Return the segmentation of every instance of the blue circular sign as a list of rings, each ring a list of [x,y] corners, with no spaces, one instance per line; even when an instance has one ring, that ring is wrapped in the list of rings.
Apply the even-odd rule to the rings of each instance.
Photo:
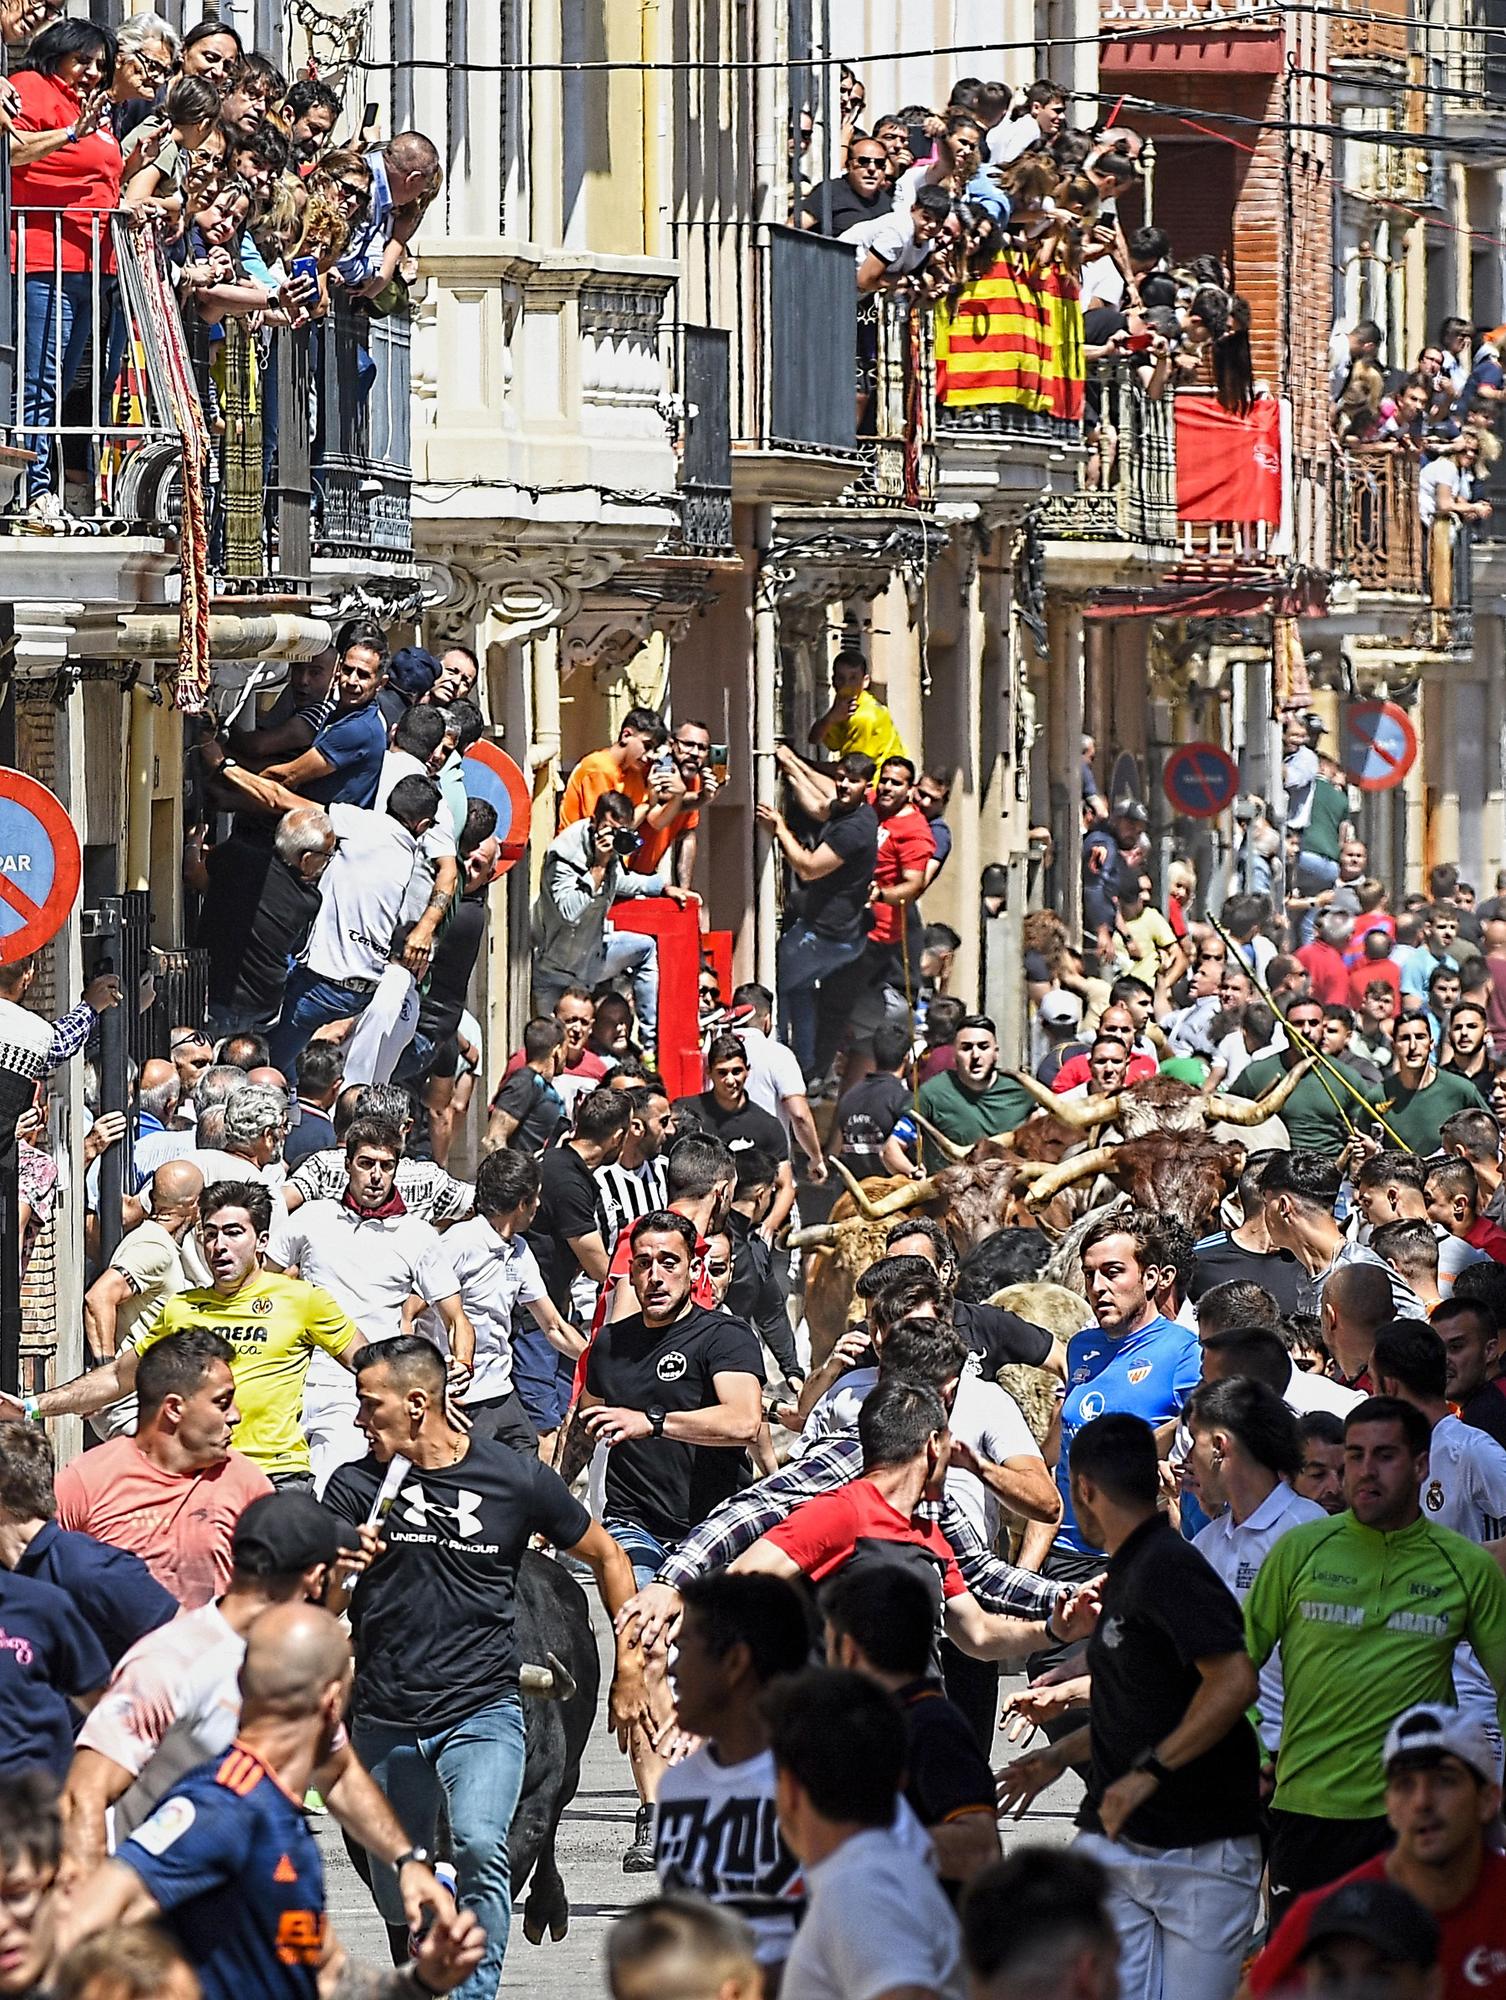
[[[1195,818],[1211,818],[1226,810],[1238,793],[1238,769],[1233,759],[1219,746],[1209,743],[1193,743],[1180,746],[1167,759],[1162,778],[1163,788],[1170,803],[1179,814]]]

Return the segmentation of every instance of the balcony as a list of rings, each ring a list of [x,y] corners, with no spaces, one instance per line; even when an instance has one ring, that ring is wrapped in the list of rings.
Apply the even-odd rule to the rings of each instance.
[[[1425,593],[1424,533],[1417,504],[1418,463],[1414,454],[1379,446],[1358,446],[1335,452],[1332,466],[1331,517],[1335,576],[1351,583],[1358,592],[1386,593],[1421,600]]]
[[[981,277],[972,280],[936,309],[935,439],[937,452],[937,502],[941,512],[998,519],[1020,513],[1051,494],[1075,491],[1082,459],[1085,370],[1081,318],[1074,282],[1055,269],[1039,272],[1032,258],[1011,248]]]
[[[935,311],[926,303],[901,293],[880,293],[872,296],[877,335],[874,391],[858,441],[865,467],[847,495],[853,504],[873,508],[927,508],[934,499],[936,487],[935,415]]]
[[[732,437],[734,497],[752,503],[833,501],[851,482],[861,466],[855,381],[856,261],[852,245],[779,224],[733,224],[719,248],[733,257]]]
[[[1460,0],[1459,21],[1443,35],[1430,38],[1431,45],[1443,53],[1446,85],[1455,94],[1437,120],[1433,141],[1446,151],[1456,150],[1473,164],[1500,166],[1506,159],[1506,0]]]
[[[1043,504],[1038,518],[1046,549],[1048,580],[1112,582],[1122,576],[1125,563],[1139,561],[1158,571],[1174,560],[1178,544],[1175,433],[1172,390],[1152,399],[1140,385],[1132,362],[1107,358],[1090,364],[1090,387],[1095,389],[1100,418],[1096,444],[1089,442],[1090,457],[1079,466],[1077,490],[1050,496]]]
[[[186,570],[193,591],[219,595],[308,596],[316,574],[358,569],[367,583],[387,565],[405,591],[413,586],[408,499],[406,318],[377,321],[339,307],[314,325],[257,335],[240,319],[226,318],[216,339],[197,313],[181,316],[158,241],[115,214],[22,210],[15,216],[16,258],[29,280],[6,294],[21,367],[10,398],[11,437],[30,458],[16,512],[2,523],[16,591],[109,603],[168,602]],[[73,311],[88,327],[83,362],[71,370],[58,316]],[[38,492],[52,495],[62,510],[47,521],[27,512]],[[64,249],[85,248],[89,271],[63,274]]]
[[[425,557],[470,563],[490,546],[518,554],[535,548],[552,568],[551,585],[563,590],[594,581],[611,551],[647,554],[679,527],[673,381],[666,331],[672,319],[676,267],[671,261],[560,251],[502,238],[448,238],[421,245],[419,294],[412,346],[414,533]]]

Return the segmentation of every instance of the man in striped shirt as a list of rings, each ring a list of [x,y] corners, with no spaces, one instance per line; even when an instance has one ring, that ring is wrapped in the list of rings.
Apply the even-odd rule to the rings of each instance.
[[[596,1168],[597,1208],[603,1241],[610,1252],[621,1232],[643,1214],[665,1208],[667,1201],[665,1152],[670,1130],[670,1101],[662,1080],[655,1076],[627,1089],[632,1116],[618,1161]]]

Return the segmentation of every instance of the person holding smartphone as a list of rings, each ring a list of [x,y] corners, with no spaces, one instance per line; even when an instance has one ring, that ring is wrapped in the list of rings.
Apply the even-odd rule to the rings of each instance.
[[[681,888],[690,888],[696,863],[701,808],[711,803],[721,786],[712,766],[712,742],[708,723],[688,719],[676,725],[661,754],[669,761],[662,787],[651,777],[656,793],[662,790],[664,803],[676,799],[675,813],[660,827],[650,818],[641,823],[639,844],[628,865],[635,874],[663,874]]]

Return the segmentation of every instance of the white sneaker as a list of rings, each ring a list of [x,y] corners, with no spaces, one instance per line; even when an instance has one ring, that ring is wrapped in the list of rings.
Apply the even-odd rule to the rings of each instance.
[[[61,526],[67,518],[66,512],[58,495],[49,491],[38,495],[28,506],[26,519],[33,525],[50,528]]]

